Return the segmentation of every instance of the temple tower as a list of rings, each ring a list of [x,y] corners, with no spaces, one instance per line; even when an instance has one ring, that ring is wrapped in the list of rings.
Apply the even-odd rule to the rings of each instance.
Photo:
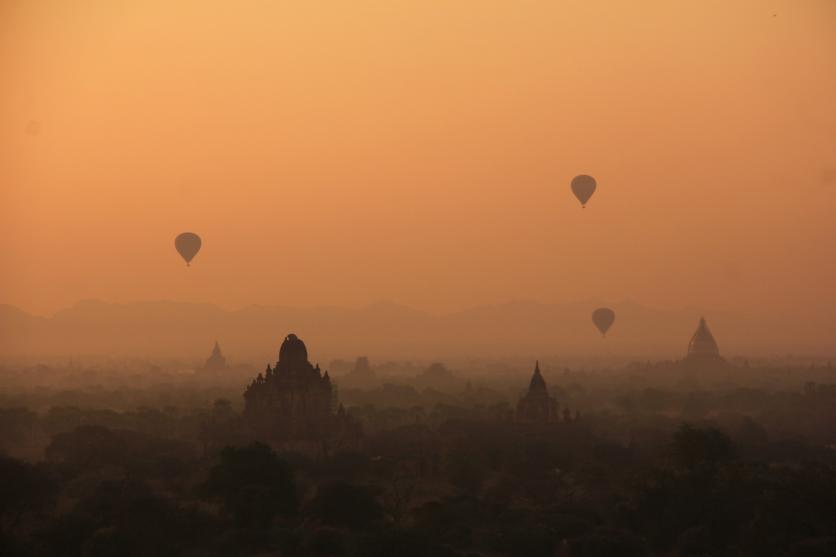
[[[218,342],[216,341],[212,352],[210,356],[206,361],[203,367],[203,370],[210,371],[217,371],[227,369],[227,363],[226,359],[223,355]]]
[[[719,351],[718,346],[706,323],[705,317],[701,317],[698,326],[689,343],[686,360],[691,361],[717,361],[722,360]]]
[[[539,362],[537,362],[530,383],[528,391],[524,397],[519,400],[517,407],[516,416],[518,421],[535,422],[557,421],[559,416],[558,411],[558,405],[556,399],[550,396],[544,379],[539,368]]]

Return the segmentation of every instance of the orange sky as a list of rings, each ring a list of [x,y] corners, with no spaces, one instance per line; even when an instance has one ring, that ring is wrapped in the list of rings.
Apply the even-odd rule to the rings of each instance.
[[[161,299],[211,302],[233,307],[247,304],[360,305],[385,298],[436,312],[521,298],[549,302],[629,299],[652,306],[783,311],[799,316],[836,311],[836,3],[832,0],[554,1],[372,1],[332,2],[114,0],[1,0],[0,19],[0,302],[47,314],[85,297],[114,301]],[[205,246],[188,270],[173,249],[174,235],[187,230],[201,234]],[[567,184],[578,173],[594,174],[600,186],[587,209],[581,211]]]

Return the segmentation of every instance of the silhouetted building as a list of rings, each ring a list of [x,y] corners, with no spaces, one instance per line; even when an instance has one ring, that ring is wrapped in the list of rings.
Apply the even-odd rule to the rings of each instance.
[[[218,342],[216,341],[212,352],[210,356],[206,361],[202,369],[206,371],[218,371],[227,369],[227,364],[226,359],[223,355]]]
[[[453,372],[446,367],[443,363],[435,362],[430,365],[421,373],[416,376],[415,381],[416,385],[421,388],[448,389],[458,386],[460,387],[461,383],[456,377]]]
[[[430,365],[419,377],[420,377],[429,381],[447,381],[454,378],[452,373],[443,363],[435,362]]]
[[[351,371],[340,379],[340,385],[349,385],[357,387],[364,387],[371,386],[377,383],[377,376],[375,372],[372,368],[367,357],[363,356],[357,358]]]
[[[699,322],[698,328],[693,335],[689,343],[687,352],[686,361],[700,363],[715,363],[725,361],[720,357],[718,346],[714,338],[707,325],[704,317],[702,317]]]
[[[549,394],[545,381],[541,374],[539,367],[539,362],[537,362],[530,383],[528,391],[525,396],[520,399],[517,406],[516,417],[517,421],[532,422],[537,422],[556,421],[559,419],[558,406],[556,399]]]
[[[306,346],[295,334],[288,334],[280,348],[278,361],[273,369],[268,365],[265,373],[260,375],[248,386],[244,395],[245,400],[244,417],[261,439],[272,441],[299,440],[322,440],[334,438],[359,437],[360,432],[359,425],[349,417],[342,406],[335,408],[335,391],[327,371],[322,373],[318,365],[314,367],[309,361]]]

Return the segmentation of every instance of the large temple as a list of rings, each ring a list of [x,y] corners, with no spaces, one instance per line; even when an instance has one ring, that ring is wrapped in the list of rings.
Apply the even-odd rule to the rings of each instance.
[[[718,346],[712,334],[707,325],[704,317],[701,317],[698,326],[689,343],[685,361],[691,363],[719,363],[724,361],[720,355]]]
[[[545,381],[539,369],[539,362],[537,362],[529,386],[528,392],[518,402],[516,413],[516,417],[517,421],[526,422],[544,422],[557,421],[559,418],[557,400],[549,394]]]
[[[360,436],[360,426],[350,418],[341,405],[335,409],[336,391],[326,370],[323,374],[318,365],[314,366],[309,362],[306,346],[295,334],[289,334],[280,347],[279,358],[274,367],[268,365],[264,374],[259,374],[246,389],[244,396],[245,401],[244,416],[258,437],[268,441],[319,440]]]

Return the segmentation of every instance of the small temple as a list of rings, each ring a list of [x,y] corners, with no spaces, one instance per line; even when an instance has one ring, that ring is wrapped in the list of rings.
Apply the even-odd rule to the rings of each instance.
[[[528,422],[543,422],[556,421],[559,419],[558,406],[556,399],[549,394],[545,381],[541,374],[538,361],[536,363],[534,372],[530,382],[528,392],[518,402],[516,413],[516,417],[517,421]]]
[[[369,386],[377,382],[377,376],[367,357],[362,356],[357,358],[351,371],[342,377],[343,384],[355,386]]]
[[[698,326],[689,343],[685,361],[695,363],[716,363],[725,361],[720,355],[717,343],[707,325],[705,318],[701,316]]]
[[[307,440],[319,440],[360,436],[360,425],[353,421],[341,405],[336,409],[336,391],[327,371],[323,373],[318,365],[314,366],[308,360],[307,349],[303,341],[293,334],[288,334],[279,349],[279,358],[273,368],[268,364],[265,373],[258,375],[247,388],[244,394],[245,403],[244,416],[260,439],[272,441]]]
[[[223,355],[220,347],[218,341],[216,341],[210,357],[206,361],[202,369],[206,371],[218,371],[227,369],[228,367],[226,359]]]

